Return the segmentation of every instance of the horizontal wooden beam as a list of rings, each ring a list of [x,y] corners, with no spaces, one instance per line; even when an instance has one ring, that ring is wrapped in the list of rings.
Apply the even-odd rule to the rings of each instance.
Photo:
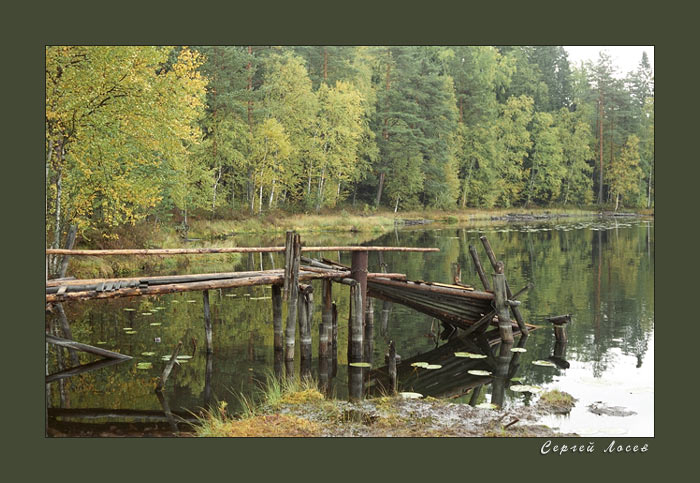
[[[261,285],[282,284],[284,280],[284,275],[275,275],[257,276],[220,280],[202,281],[187,283],[176,283],[144,287],[124,288],[109,292],[84,291],[80,292],[68,292],[61,295],[53,294],[46,294],[46,303],[85,299],[97,299],[151,295],[156,295],[180,292],[249,286]],[[299,281],[327,278],[346,277],[350,276],[350,271],[330,271],[326,273],[300,272]]]
[[[46,249],[46,254],[81,256],[139,255],[181,255],[228,253],[253,253],[276,252],[285,252],[285,247],[240,247],[218,248],[185,248],[163,249],[120,249],[98,250],[56,249]],[[300,251],[305,252],[332,251],[343,251],[347,252],[362,251],[385,252],[438,252],[439,248],[400,247],[386,246],[303,246]]]

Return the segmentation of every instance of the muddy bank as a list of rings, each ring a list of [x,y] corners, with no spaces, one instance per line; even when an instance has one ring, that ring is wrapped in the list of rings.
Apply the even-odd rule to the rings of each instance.
[[[510,410],[486,409],[431,398],[423,399],[406,399],[399,397],[383,397],[354,402],[331,400],[316,400],[293,404],[283,404],[273,408],[261,408],[252,416],[242,419],[233,418],[216,421],[217,429],[206,436],[233,437],[577,437],[576,433],[561,433],[537,422],[544,414],[561,413],[561,408],[544,403]],[[175,434],[164,424],[150,424],[120,423],[107,425],[101,424],[80,424],[55,422],[49,430],[47,436],[52,437],[190,437],[199,435],[196,427],[182,424],[180,433]]]

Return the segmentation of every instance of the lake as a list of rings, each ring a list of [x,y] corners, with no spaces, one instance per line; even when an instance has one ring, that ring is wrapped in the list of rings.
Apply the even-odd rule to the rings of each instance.
[[[486,221],[465,226],[432,224],[401,228],[372,240],[363,239],[367,245],[438,247],[437,253],[369,253],[369,272],[404,272],[409,279],[451,283],[452,263],[459,263],[463,282],[482,288],[469,256],[469,244],[477,248],[483,262],[488,262],[478,237],[486,234],[498,259],[503,260],[508,281],[514,292],[530,283],[532,287],[519,297],[524,321],[538,326],[523,345],[527,352],[519,353],[518,383],[565,391],[578,400],[573,410],[566,416],[548,416],[541,422],[561,431],[596,437],[617,436],[654,437],[654,223],[648,218],[624,218],[615,219],[591,218],[508,223]],[[168,381],[165,396],[171,411],[194,411],[223,399],[233,408],[239,407],[241,395],[249,398],[276,368],[273,347],[272,314],[269,286],[210,291],[213,332],[213,356],[206,356],[202,293],[194,292],[148,297],[81,301],[63,304],[74,340],[134,356],[133,360],[62,379],[46,385],[50,409],[83,410],[89,421],[107,426],[118,417],[128,422],[130,411],[162,411],[162,406],[152,389],[177,341],[183,339],[182,358]],[[408,362],[451,350],[439,336],[442,330],[438,321],[407,307],[374,299],[374,324],[366,358],[376,368],[383,365],[389,339],[394,341],[399,355]],[[472,393],[464,391],[470,376],[432,374],[418,377],[402,363],[399,373],[399,388],[408,391],[420,387],[424,394],[450,398],[453,402],[468,403]],[[331,382],[331,392],[338,398],[348,398],[347,348],[349,288],[334,283],[334,298],[338,306],[338,342],[337,371]],[[219,271],[283,268],[283,254],[243,254],[234,256]],[[505,408],[534,404],[538,394],[514,392],[508,389],[494,396],[494,384],[485,384],[477,402],[488,402],[498,396]],[[314,280],[313,373],[318,376],[318,325],[320,321],[321,283]],[[571,313],[564,352],[557,348],[552,325],[545,318]],[[48,346],[47,373],[52,374],[71,365],[67,352]],[[234,240],[242,246],[283,245],[285,240],[249,236]],[[624,416],[594,414],[590,406],[617,407],[632,414]],[[336,244],[356,244],[356,235],[325,234]],[[350,265],[350,253],[327,253],[322,256]],[[46,315],[47,330],[58,334],[58,315]],[[559,366],[539,366],[531,362],[551,359],[557,351]],[[304,245],[317,244],[313,235],[301,235]],[[80,363],[92,362],[96,357],[80,353]],[[299,364],[297,341],[296,372]]]

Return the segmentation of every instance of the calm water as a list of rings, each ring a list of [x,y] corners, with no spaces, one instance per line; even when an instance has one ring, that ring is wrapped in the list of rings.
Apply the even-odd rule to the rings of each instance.
[[[519,355],[519,364],[509,376],[522,378],[518,383],[570,392],[579,402],[568,416],[549,416],[543,423],[584,436],[626,436],[649,437],[654,435],[654,221],[636,219],[614,220],[585,219],[581,221],[499,225],[444,226],[395,231],[367,243],[373,245],[440,247],[440,253],[385,253],[381,261],[378,253],[370,253],[369,270],[379,272],[382,260],[390,272],[405,273],[409,278],[450,283],[452,262],[461,264],[463,282],[480,286],[469,257],[468,245],[476,245],[483,262],[487,262],[478,236],[487,235],[498,258],[504,261],[510,286],[515,291],[531,282],[535,286],[519,297],[525,321],[540,326],[523,344],[527,351]],[[207,360],[204,340],[202,295],[198,292],[150,297],[64,303],[74,340],[132,355],[134,360],[53,382],[49,386],[50,408],[157,410],[163,409],[152,389],[165,364],[162,359],[184,336],[183,354],[194,356],[176,367],[164,393],[172,411],[195,409],[223,399],[236,408],[239,394],[251,395],[262,380],[275,369],[269,286],[210,292],[215,353]],[[383,365],[388,341],[393,339],[404,362],[399,371],[401,388],[468,403],[474,379],[465,369],[489,368],[486,362],[461,359],[454,363],[453,348],[436,336],[441,330],[436,320],[407,308],[374,301],[375,319],[366,357],[375,369]],[[339,327],[337,373],[331,380],[333,393],[341,399],[348,396],[347,335],[348,287],[334,285]],[[505,407],[534,404],[538,396],[499,389],[498,384],[486,384],[476,402],[502,401]],[[221,271],[282,267],[282,256],[256,255],[233,258]],[[553,330],[545,317],[572,313],[565,349],[556,348]],[[619,406],[637,414],[624,417],[595,415],[587,407],[599,401],[608,406]],[[49,346],[48,373],[52,373],[71,365],[66,353]],[[317,354],[321,284],[314,281],[316,300],[313,333],[314,358]],[[440,360],[444,368],[416,375],[409,362]],[[532,361],[549,359],[556,350],[566,363],[554,368],[532,365]],[[240,239],[240,245],[283,244],[283,240]],[[58,331],[58,319],[49,315],[46,327]],[[333,243],[358,243],[338,235]],[[138,362],[152,362],[152,369],[138,369]],[[350,264],[350,254],[340,254],[340,262]],[[81,353],[80,363],[90,362],[95,358]],[[317,376],[318,361],[314,359],[312,367]],[[323,253],[325,257],[337,259],[337,254]],[[310,237],[301,237],[306,244],[313,244]]]

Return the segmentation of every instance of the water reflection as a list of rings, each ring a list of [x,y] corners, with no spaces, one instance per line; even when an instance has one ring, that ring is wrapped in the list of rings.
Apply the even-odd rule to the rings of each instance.
[[[516,348],[527,341],[527,353],[505,351],[482,334],[454,349],[455,340],[445,342],[428,337],[434,319],[401,305],[376,300],[365,327],[364,360],[375,365],[383,363],[388,341],[393,339],[404,360],[398,365],[400,389],[477,404],[488,396],[505,404],[528,403],[529,399],[508,392],[512,377],[525,377],[528,384],[546,386],[557,380],[565,382],[573,369],[583,367],[603,383],[620,368],[620,354],[632,356],[639,371],[651,371],[647,364],[654,323],[654,233],[652,223],[638,221],[618,223],[591,220],[566,223],[474,226],[402,230],[371,241],[375,245],[437,246],[442,251],[420,255],[370,253],[369,271],[404,272],[409,278],[452,283],[454,263],[458,263],[464,283],[480,284],[469,254],[469,244],[479,246],[479,235],[487,235],[498,258],[504,261],[509,284],[514,288],[535,284],[522,298],[521,311],[526,322],[543,326],[526,340],[516,338]],[[153,370],[136,370],[134,362],[79,373],[76,377],[64,378],[47,385],[49,406],[84,408],[128,408],[163,411],[151,388],[164,367],[160,360],[190,327],[192,359],[181,365],[167,387],[168,401],[174,414],[225,399],[234,411],[239,393],[250,395],[269,372],[280,378],[301,373],[300,356],[289,362],[275,351],[270,289],[252,288],[221,290],[210,301],[214,355],[195,348],[206,345],[202,297],[189,294],[71,303],[63,307],[71,331],[81,341],[134,356],[139,362],[153,361]],[[321,297],[316,297],[311,320],[311,373],[329,393],[345,398],[377,393],[384,383],[381,369],[349,368],[347,357],[349,301],[349,287],[333,285],[333,315],[328,357],[319,357],[318,344],[321,333],[314,327],[321,324]],[[243,256],[226,266],[226,270],[258,269],[283,266],[283,259],[270,253],[262,258]],[[572,312],[576,321],[567,327],[568,343],[557,343],[546,317]],[[72,356],[54,347],[47,348],[47,374],[66,370]],[[439,364],[437,356],[444,352],[444,366],[438,370],[417,370],[409,365],[432,354],[427,362]],[[64,323],[56,313],[47,315],[47,327],[60,334]],[[281,240],[249,238],[239,245],[279,245]],[[488,357],[474,360],[453,357],[457,351],[480,353]],[[530,362],[546,358],[558,365],[554,368],[535,367]],[[471,368],[491,371],[488,377],[469,375]],[[358,243],[335,236],[331,244]],[[340,254],[339,262],[349,264],[349,254]],[[314,294],[323,293],[320,283],[314,282]],[[80,363],[93,363],[80,353]],[[647,376],[653,385],[653,371]]]

